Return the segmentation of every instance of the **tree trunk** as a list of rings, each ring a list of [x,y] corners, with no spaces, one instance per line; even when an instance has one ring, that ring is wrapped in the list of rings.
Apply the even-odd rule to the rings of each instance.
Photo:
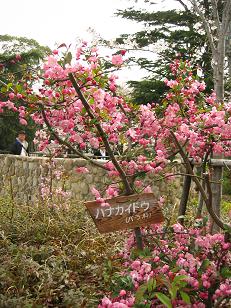
[[[220,35],[219,40],[217,48],[215,57],[213,57],[214,63],[214,88],[216,95],[217,102],[222,103],[224,100],[224,82],[225,48],[225,36]],[[212,196],[212,202],[213,208],[218,217],[220,217],[220,209],[222,197],[222,187],[221,183],[223,176],[223,168],[221,167],[214,167],[214,171],[212,180],[218,183],[213,183],[213,187],[212,189],[213,193]],[[218,232],[219,230],[218,226],[213,225],[211,229],[211,233]],[[218,157],[216,158],[220,158],[222,157]]]
[[[225,41],[224,37],[221,37],[219,40],[218,46],[216,51],[214,55],[213,54],[214,72],[214,88],[218,102],[223,102],[224,98],[224,70],[225,50]]]

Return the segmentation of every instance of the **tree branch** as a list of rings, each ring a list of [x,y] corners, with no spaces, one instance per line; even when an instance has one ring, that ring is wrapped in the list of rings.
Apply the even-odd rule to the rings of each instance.
[[[187,6],[183,1],[184,0],[175,0],[178,2],[184,7],[185,11],[190,12],[189,8]]]
[[[213,56],[216,52],[216,47],[214,43],[214,39],[208,22],[205,17],[203,13],[199,7],[197,3],[197,0],[190,0],[196,12],[200,17],[204,26],[210,45],[212,52]]]
[[[217,29],[218,34],[220,31],[220,21],[218,11],[217,5],[217,1],[215,0],[211,0],[212,10],[214,21],[216,25]]]
[[[105,147],[105,149],[108,153],[108,154],[112,161],[116,169],[119,173],[125,187],[126,192],[128,195],[133,193],[133,191],[129,183],[126,175],[116,158],[107,139],[107,137],[103,129],[98,121],[96,121],[95,126],[98,131],[98,132],[101,137]],[[89,116],[92,120],[97,120],[90,106],[81,91],[72,73],[69,74],[70,81],[71,81],[74,88],[87,112]]]

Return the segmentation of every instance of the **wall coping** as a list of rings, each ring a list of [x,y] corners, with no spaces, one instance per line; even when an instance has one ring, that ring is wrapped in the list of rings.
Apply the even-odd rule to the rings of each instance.
[[[46,161],[50,159],[49,157],[28,156],[24,156],[9,154],[0,154],[0,160],[6,158],[14,159],[16,160],[32,162],[35,161]],[[54,158],[52,159],[56,161],[60,161],[60,162],[64,160],[66,161],[77,162],[81,162],[90,163],[90,162],[83,158],[74,158],[63,157],[59,158]],[[103,164],[107,161],[105,160],[99,159],[95,159],[93,160]]]

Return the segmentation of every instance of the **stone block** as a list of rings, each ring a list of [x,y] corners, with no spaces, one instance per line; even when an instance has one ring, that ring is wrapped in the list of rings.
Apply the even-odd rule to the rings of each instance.
[[[75,159],[73,163],[73,168],[76,167],[84,167],[88,164],[86,160],[82,159],[77,159],[79,160]]]
[[[35,163],[30,161],[29,164],[28,168],[30,169],[28,170],[35,170],[36,168],[36,164]]]
[[[89,191],[89,186],[86,182],[82,182],[80,185],[81,189],[81,194],[84,196],[88,195]]]
[[[78,183],[72,183],[71,186],[71,191],[75,192],[75,193],[80,191],[80,184]]]
[[[85,176],[83,180],[86,181],[86,182],[88,185],[93,183],[94,179],[94,176],[92,174],[89,174],[85,175]]]
[[[12,157],[6,157],[4,163],[4,165],[8,167],[9,169],[10,165],[12,165],[13,163],[13,162],[11,158]]]
[[[27,170],[29,165],[28,161],[23,161],[23,167],[24,171],[26,168]]]
[[[64,170],[67,171],[71,171],[73,168],[73,163],[71,159],[67,159],[64,163]]]
[[[11,181],[13,188],[14,191],[17,190],[15,191],[19,190],[18,183],[18,178],[14,176],[11,177]]]

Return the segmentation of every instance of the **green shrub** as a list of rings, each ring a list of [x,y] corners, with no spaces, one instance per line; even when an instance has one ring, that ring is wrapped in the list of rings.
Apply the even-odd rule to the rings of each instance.
[[[228,170],[224,170],[223,183],[223,194],[226,195],[231,195],[231,172]]]
[[[0,307],[96,307],[100,296],[98,289],[104,289],[103,269],[105,262],[108,262],[109,258],[118,251],[121,245],[121,236],[116,235],[104,236],[100,235],[85,210],[83,204],[72,204],[67,210],[53,210],[41,205],[35,205],[34,208],[21,205],[14,205],[8,200],[0,200],[0,284]]]

